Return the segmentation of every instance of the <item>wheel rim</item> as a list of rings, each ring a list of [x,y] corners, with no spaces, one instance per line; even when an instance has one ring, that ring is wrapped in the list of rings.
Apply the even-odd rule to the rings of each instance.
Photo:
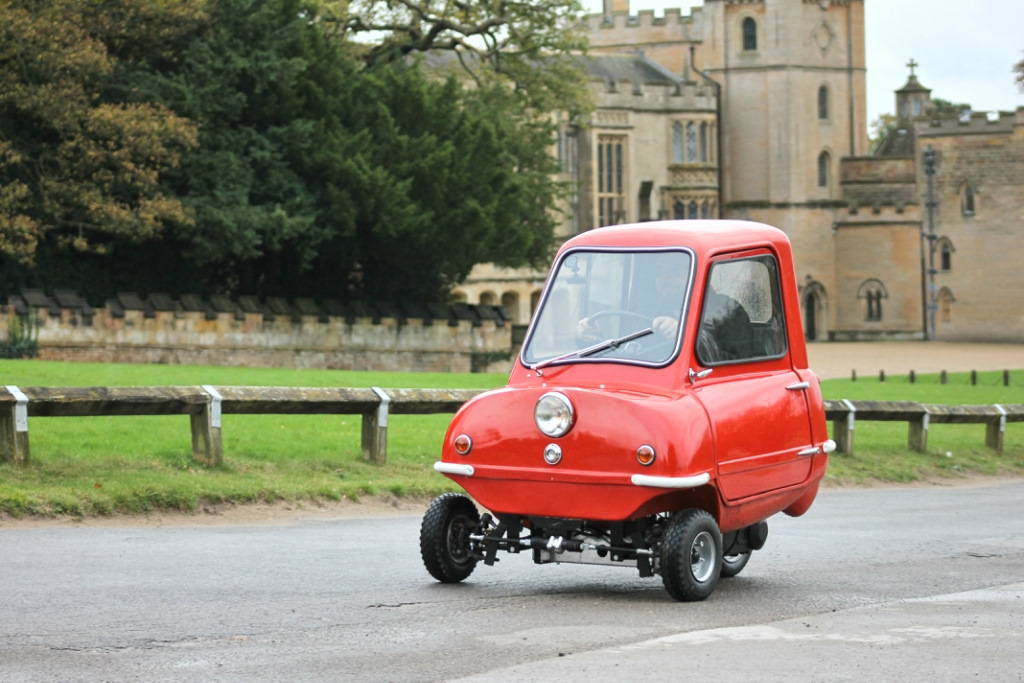
[[[459,515],[451,520],[447,530],[446,544],[449,556],[454,563],[461,565],[466,563],[471,559],[468,546],[468,537],[472,526],[472,521],[466,515]]]
[[[707,531],[701,531],[694,539],[690,549],[690,570],[693,577],[696,581],[702,583],[711,578],[715,565],[715,547],[713,539]]]

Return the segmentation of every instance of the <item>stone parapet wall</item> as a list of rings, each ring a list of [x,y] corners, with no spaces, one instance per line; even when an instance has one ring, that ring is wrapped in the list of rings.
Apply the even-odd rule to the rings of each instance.
[[[80,361],[227,365],[397,371],[466,372],[484,370],[502,371],[508,367],[511,347],[511,325],[485,320],[432,321],[410,318],[400,324],[397,318],[381,318],[378,324],[368,318],[351,321],[335,317],[302,316],[297,319],[278,317],[269,321],[259,313],[238,314],[185,311],[126,311],[115,313],[109,308],[94,309],[92,316],[83,316],[79,310],[32,308],[37,323],[41,358]],[[0,320],[0,336],[6,339],[8,325],[14,314],[10,309]]]

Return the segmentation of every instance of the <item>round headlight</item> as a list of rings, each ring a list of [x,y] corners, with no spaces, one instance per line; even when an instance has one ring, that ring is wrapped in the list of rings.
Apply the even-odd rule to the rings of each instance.
[[[548,392],[541,396],[535,407],[535,421],[542,434],[555,438],[563,436],[571,430],[575,420],[575,414],[571,401],[563,394],[559,392]]]

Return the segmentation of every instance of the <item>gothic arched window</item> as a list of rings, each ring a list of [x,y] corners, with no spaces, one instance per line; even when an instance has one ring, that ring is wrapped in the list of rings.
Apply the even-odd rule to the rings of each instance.
[[[882,300],[888,297],[888,292],[880,280],[872,278],[863,282],[859,288],[857,294],[857,298],[865,300],[866,305],[865,321],[881,321],[883,316],[882,307]]]
[[[829,187],[829,172],[830,158],[828,153],[823,151],[819,154],[817,162],[817,183],[818,187]]]
[[[742,20],[742,42],[744,51],[752,51],[757,49],[757,29],[755,19],[748,17]]]
[[[975,215],[975,192],[973,187],[969,184],[964,184],[961,196],[961,206],[963,215]]]

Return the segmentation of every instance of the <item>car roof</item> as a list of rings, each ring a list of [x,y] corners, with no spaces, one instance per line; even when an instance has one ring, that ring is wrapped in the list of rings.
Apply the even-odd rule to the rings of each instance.
[[[672,220],[608,226],[594,229],[577,235],[566,242],[561,250],[586,246],[641,247],[689,247],[699,254],[765,246],[773,246],[777,251],[790,252],[789,241],[785,233],[777,228],[762,223],[739,220]]]

